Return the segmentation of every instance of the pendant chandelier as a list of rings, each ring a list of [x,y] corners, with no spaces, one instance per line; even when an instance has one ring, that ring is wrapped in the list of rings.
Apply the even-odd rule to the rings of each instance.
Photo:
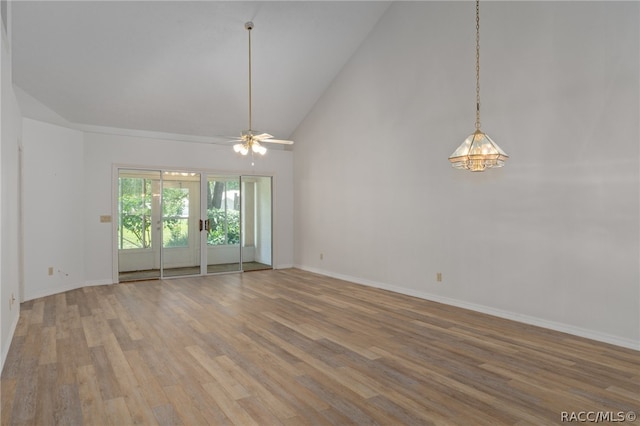
[[[293,144],[293,141],[276,139],[271,135],[267,133],[262,133],[252,129],[252,81],[251,46],[251,31],[254,27],[253,22],[245,22],[245,28],[248,32],[248,75],[249,79],[248,83],[249,105],[249,128],[241,132],[241,136],[236,139],[237,143],[233,146],[234,151],[244,156],[251,153],[252,157],[255,154],[263,155],[268,151],[262,143],[270,143],[290,145]]]
[[[479,0],[476,0],[476,113],[475,132],[468,137],[454,152],[449,158],[449,160],[454,168],[468,170],[481,173],[484,169],[503,167],[505,162],[509,157],[493,140],[480,129],[480,73],[479,14]]]

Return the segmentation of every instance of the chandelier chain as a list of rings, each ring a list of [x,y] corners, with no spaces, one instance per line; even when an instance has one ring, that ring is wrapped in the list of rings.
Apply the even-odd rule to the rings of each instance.
[[[480,26],[479,5],[479,0],[476,0],[476,122],[475,124],[476,130],[480,130],[480,35],[479,30]]]

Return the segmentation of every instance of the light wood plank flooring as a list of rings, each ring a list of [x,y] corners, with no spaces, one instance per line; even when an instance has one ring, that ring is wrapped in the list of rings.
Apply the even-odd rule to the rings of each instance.
[[[522,424],[560,424],[562,411],[638,411],[640,407],[640,352],[630,350],[414,298],[291,269],[90,287],[23,303],[19,322],[1,378],[1,425],[27,424],[94,425],[160,424],[165,425],[343,425],[350,424],[413,425],[442,424],[477,425]]]

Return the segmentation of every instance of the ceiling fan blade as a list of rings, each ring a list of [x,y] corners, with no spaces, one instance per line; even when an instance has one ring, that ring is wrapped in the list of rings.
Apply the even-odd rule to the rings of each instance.
[[[263,139],[265,140],[261,140],[261,142],[268,143],[284,144],[289,145],[291,145],[295,142],[290,140],[271,139]]]
[[[242,138],[237,136],[219,135],[214,135],[202,140],[204,141],[201,142],[216,145],[226,145],[226,146],[243,142]]]
[[[217,144],[228,144],[242,142],[242,138],[238,137],[214,137],[211,141],[210,143]]]
[[[265,139],[269,139],[274,137],[273,136],[267,133],[260,133],[262,134],[255,135],[253,138],[258,140],[261,141]]]

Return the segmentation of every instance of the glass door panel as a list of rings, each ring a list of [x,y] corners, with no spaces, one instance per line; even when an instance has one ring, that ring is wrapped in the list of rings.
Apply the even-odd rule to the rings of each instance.
[[[272,269],[272,178],[259,176],[242,176],[242,183],[242,234],[242,269],[246,271],[266,269]]]
[[[174,171],[163,171],[162,188],[162,260],[163,277],[194,275],[200,275],[200,174]]]
[[[130,170],[120,169],[118,176],[118,220],[117,239],[119,280],[123,281],[158,278],[161,276],[160,247],[159,243],[161,232],[159,225],[160,219],[159,213],[161,176],[160,171],[136,170]]]
[[[215,273],[237,271],[241,271],[240,225],[241,221],[240,204],[240,176],[226,176],[208,175],[207,180],[207,205],[206,214],[207,218],[206,257],[207,273]]]
[[[119,281],[125,281],[228,272],[247,271],[272,268],[272,177],[202,174],[193,172],[148,170],[118,169],[118,219],[117,240]]]

